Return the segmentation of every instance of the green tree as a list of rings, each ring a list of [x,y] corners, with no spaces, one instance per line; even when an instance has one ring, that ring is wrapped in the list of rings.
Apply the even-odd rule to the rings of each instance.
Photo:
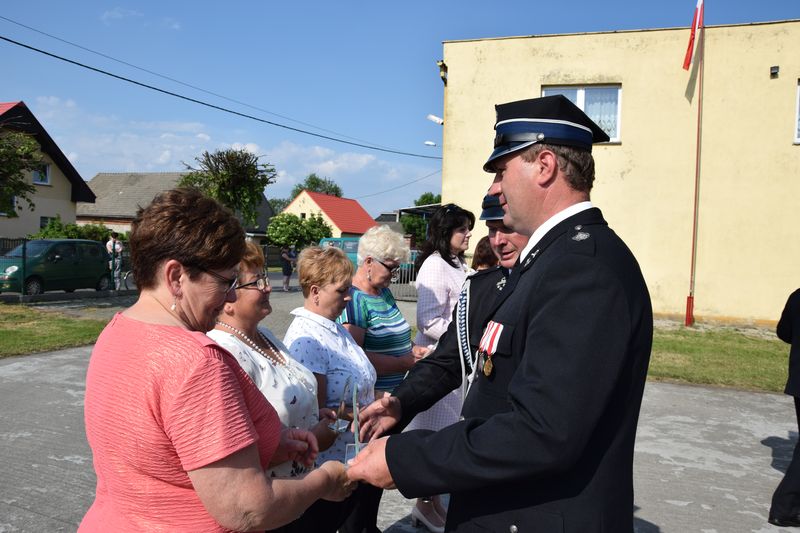
[[[271,218],[269,225],[266,232],[269,242],[274,245],[281,246],[297,246],[304,241],[303,223],[300,218],[293,214],[289,213],[281,213]]]
[[[321,239],[333,236],[332,235],[332,229],[324,220],[321,215],[311,215],[311,216],[302,221],[303,239],[301,246],[318,244]]]
[[[4,213],[9,217],[18,217],[17,209],[22,210],[22,201],[25,201],[32,211],[35,206],[32,197],[36,189],[26,178],[26,172],[40,169],[44,163],[43,156],[35,139],[30,135],[3,128],[0,128],[0,212]]]
[[[257,218],[257,208],[265,200],[264,189],[276,180],[276,171],[272,165],[259,163],[257,156],[243,149],[229,149],[212,152],[204,151],[200,157],[195,158],[198,168],[183,163],[190,172],[182,177],[179,186],[195,187],[241,215],[246,224],[254,224]]]
[[[303,190],[308,190],[313,192],[317,192],[338,197],[342,197],[342,189],[333,181],[327,178],[320,178],[314,173],[310,173],[302,183],[296,185],[292,190],[290,197],[292,199],[296,198]]]
[[[422,217],[417,215],[401,215],[400,220],[405,233],[413,235],[416,245],[419,246],[426,240],[427,221]],[[441,195],[428,192],[424,192],[418,199],[413,202],[415,206],[429,205],[441,203]]]
[[[29,236],[29,238],[34,239],[64,238],[77,239],[84,238],[82,234],[81,229],[77,224],[73,223],[64,224],[59,216],[57,216],[48,221],[47,225],[40,229],[40,231]]]
[[[287,198],[270,198],[268,201],[274,213],[277,214],[281,213],[289,204],[291,200]]]

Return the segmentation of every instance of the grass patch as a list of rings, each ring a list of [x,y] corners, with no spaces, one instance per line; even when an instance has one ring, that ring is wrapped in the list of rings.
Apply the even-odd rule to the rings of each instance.
[[[47,312],[20,305],[0,304],[0,358],[17,355],[49,351],[65,348],[93,344],[108,321],[72,318],[55,312]]]
[[[722,386],[751,390],[782,392],[786,382],[789,346],[776,338],[765,338],[745,334],[728,328],[709,330],[685,328],[655,330],[650,366],[648,375],[650,379]]]

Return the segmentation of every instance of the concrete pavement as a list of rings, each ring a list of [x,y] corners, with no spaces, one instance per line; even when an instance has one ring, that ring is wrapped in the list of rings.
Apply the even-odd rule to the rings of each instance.
[[[771,494],[788,463],[797,436],[792,399],[782,395],[650,382],[645,392],[635,454],[636,526],[637,533],[708,533],[789,531],[766,524]],[[0,360],[0,458],[0,532],[74,531],[93,498],[95,481],[90,451],[85,439],[82,416],[85,370],[92,347],[84,347]],[[408,513],[412,504],[395,491],[387,491],[382,502],[379,526],[391,533],[418,531],[410,526]],[[301,294],[276,292],[272,297],[274,312],[264,323],[281,336],[291,319],[287,311],[302,303]],[[413,304],[401,303],[402,310],[410,319],[414,317]],[[105,312],[105,316],[115,311],[111,305]]]

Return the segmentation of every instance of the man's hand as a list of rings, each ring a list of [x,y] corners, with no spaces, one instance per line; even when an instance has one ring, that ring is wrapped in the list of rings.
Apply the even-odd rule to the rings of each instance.
[[[309,431],[295,428],[283,428],[281,432],[281,437],[277,448],[270,461],[270,465],[273,466],[290,460],[304,465],[307,467],[312,467],[319,451],[317,440],[313,433]]]
[[[390,473],[386,462],[385,453],[386,443],[389,437],[384,437],[371,442],[352,460],[348,466],[347,473],[348,478],[352,481],[364,481],[378,487],[385,489],[392,489],[396,488]]]
[[[426,357],[431,351],[431,349],[425,346],[417,345],[412,346],[412,353],[415,359],[415,362],[420,360]]]
[[[367,408],[361,410],[359,414],[360,433],[359,438],[359,442],[367,442],[375,439],[383,435],[396,425],[400,420],[402,412],[402,408],[399,399],[393,396],[385,396],[369,405]]]

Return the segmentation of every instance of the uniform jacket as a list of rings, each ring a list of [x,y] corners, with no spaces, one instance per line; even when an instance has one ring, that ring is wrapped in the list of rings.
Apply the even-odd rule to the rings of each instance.
[[[488,307],[486,318],[499,334],[492,358],[494,369],[488,377],[479,370],[462,409],[466,419],[438,432],[410,432],[389,437],[386,453],[388,466],[398,489],[407,497],[451,492],[446,530],[459,532],[510,531],[546,533],[616,533],[633,531],[633,492],[632,471],[634,440],[652,342],[652,312],[648,292],[636,260],[626,246],[607,225],[598,209],[592,208],[566,219],[549,231],[513,271],[504,289]]]
[[[777,326],[776,332],[778,337],[785,342],[791,344],[789,364],[789,371],[788,378],[785,389],[785,393],[796,397],[800,397],[800,288],[791,294],[788,299]]]
[[[474,360],[481,334],[489,309],[489,304],[493,302],[497,293],[506,285],[508,276],[507,270],[501,267],[479,271],[469,276],[465,284],[463,298],[456,305],[448,328],[439,340],[434,352],[413,366],[409,374],[401,384],[394,390],[393,395],[400,399],[403,416],[397,429],[403,429],[417,414],[426,410],[447,394],[462,385],[466,373],[470,375],[471,365],[465,360],[462,366],[463,352],[459,350],[459,309],[462,305],[468,310],[466,320],[470,336],[467,357]]]

